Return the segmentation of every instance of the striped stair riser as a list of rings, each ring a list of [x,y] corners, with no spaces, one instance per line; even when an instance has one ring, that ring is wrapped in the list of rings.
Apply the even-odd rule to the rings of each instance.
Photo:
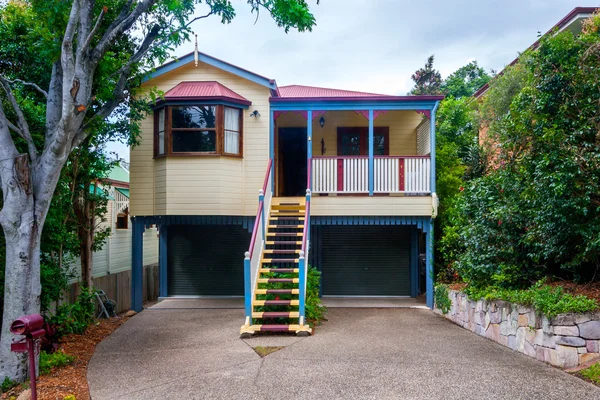
[[[291,294],[289,295],[295,294],[299,294],[299,289],[256,289],[255,294],[259,295],[276,294]]]
[[[259,271],[261,273],[299,273],[299,269],[297,268],[260,268]]]
[[[295,311],[287,312],[282,312],[272,311],[270,312],[253,312],[252,315],[253,318],[261,319],[264,318],[299,318],[299,312]]]
[[[268,245],[302,245],[302,243],[301,241],[291,240],[289,241],[266,241],[265,244]]]
[[[297,278],[258,278],[257,283],[261,284],[262,283],[266,284],[267,283],[299,283],[299,279]]]
[[[265,259],[261,260],[262,265],[263,264],[282,263],[299,263],[299,260],[297,259],[285,259],[281,258],[283,259]]]
[[[254,300],[253,305],[256,306],[298,306],[299,304],[299,300]]]
[[[294,249],[288,250],[270,249],[266,249],[268,250],[264,250],[263,253],[270,254],[298,254],[301,250]]]

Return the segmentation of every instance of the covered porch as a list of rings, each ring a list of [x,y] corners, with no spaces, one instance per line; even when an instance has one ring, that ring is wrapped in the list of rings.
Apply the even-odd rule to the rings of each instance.
[[[271,110],[271,156],[275,161],[273,185],[274,195],[285,197],[303,195],[302,190],[310,180],[312,194],[316,196],[431,196],[435,191],[435,115],[436,101],[431,101],[426,105],[409,97],[411,101],[394,104],[373,104],[371,109],[361,109],[365,104],[332,105],[322,102],[312,106],[305,104],[294,106],[279,99],[272,99]]]

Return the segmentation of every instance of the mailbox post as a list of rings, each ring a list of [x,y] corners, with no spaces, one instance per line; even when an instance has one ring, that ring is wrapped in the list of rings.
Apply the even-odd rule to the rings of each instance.
[[[26,337],[11,344],[11,351],[19,353],[27,352],[29,359],[29,371],[31,386],[31,400],[37,400],[36,379],[36,362],[35,358],[36,354],[36,345],[40,337],[41,337],[45,334],[44,325],[44,320],[42,316],[38,314],[31,314],[19,318],[12,323],[10,329],[11,332],[16,335],[22,335]]]

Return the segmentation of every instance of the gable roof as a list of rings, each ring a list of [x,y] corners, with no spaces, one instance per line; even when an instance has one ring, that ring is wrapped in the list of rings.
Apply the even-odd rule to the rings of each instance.
[[[261,85],[267,87],[273,91],[277,91],[277,85],[274,79],[270,79],[219,59],[198,51],[198,61],[212,66],[249,80]],[[181,67],[194,62],[194,52],[191,52],[170,62],[164,64],[158,67],[143,78],[143,82],[146,82],[157,77]]]
[[[129,183],[129,172],[121,166],[120,165],[116,165],[111,168],[111,169],[108,174],[107,178],[112,181],[120,182],[125,183]]]
[[[223,100],[245,105],[252,105],[251,101],[245,98],[234,91],[215,81],[185,81],[180,83],[165,93],[164,98],[166,100],[177,100],[200,99],[205,98],[208,100]]]
[[[576,7],[564,17],[542,36],[546,36],[547,35],[555,30],[562,31],[568,29],[580,33],[582,20],[588,18],[599,8],[597,7]],[[488,82],[476,91],[473,96],[476,98],[480,97],[486,92],[489,87],[489,82]],[[509,64],[495,76],[501,75],[507,67],[515,65],[520,60],[520,55]],[[539,39],[526,49],[536,49],[539,45],[541,39]]]

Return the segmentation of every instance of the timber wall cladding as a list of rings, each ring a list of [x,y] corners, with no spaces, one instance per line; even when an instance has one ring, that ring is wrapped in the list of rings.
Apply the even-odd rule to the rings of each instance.
[[[217,81],[253,102],[243,114],[243,158],[194,156],[186,157],[171,157],[164,159],[153,159],[153,116],[149,116],[142,122],[141,137],[141,144],[131,150],[130,185],[130,215],[255,215],[257,204],[257,194],[262,185],[268,161],[269,147],[269,102],[270,92],[268,88],[203,63],[196,67],[192,63],[176,69],[145,83],[146,88],[154,87],[165,92],[183,81]],[[255,110],[259,111],[260,117],[250,117],[250,113]]]
[[[130,309],[131,305],[131,269],[117,273],[103,276],[98,278],[94,278],[93,282],[95,290],[102,290],[106,293],[108,298],[114,300],[117,304],[117,312],[122,312]],[[143,269],[143,301],[152,301],[158,299],[159,289],[159,268],[157,263],[150,265],[146,265]],[[79,283],[74,283],[69,287],[65,301],[71,304],[75,302],[79,293]]]
[[[510,303],[503,301],[473,301],[465,294],[457,291],[449,290],[449,296],[452,303],[450,311],[444,316],[462,327],[482,336],[541,361],[562,368],[573,368],[600,360],[600,313],[580,314],[560,314],[556,317],[551,319],[537,313],[532,308]],[[435,309],[440,314],[441,310]]]

